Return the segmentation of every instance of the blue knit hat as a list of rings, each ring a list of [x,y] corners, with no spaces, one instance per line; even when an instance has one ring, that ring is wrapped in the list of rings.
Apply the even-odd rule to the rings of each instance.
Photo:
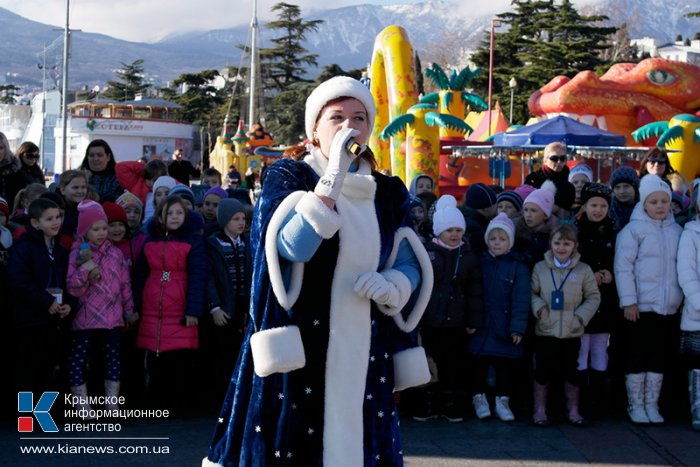
[[[496,195],[492,189],[483,183],[476,183],[470,186],[466,194],[465,205],[473,209],[483,209],[488,208],[496,204],[497,200]]]
[[[195,207],[195,199],[193,191],[187,186],[183,184],[178,184],[169,191],[168,196],[177,195],[189,201]]]
[[[635,190],[639,190],[640,182],[637,172],[631,167],[627,166],[621,166],[613,172],[611,178],[610,182],[610,186],[614,189],[617,184],[621,183],[625,183],[629,184],[635,188]]]
[[[496,204],[498,204],[502,201],[510,202],[516,209],[518,213],[522,211],[523,201],[520,195],[514,191],[507,190],[502,192],[498,194],[496,200]]]

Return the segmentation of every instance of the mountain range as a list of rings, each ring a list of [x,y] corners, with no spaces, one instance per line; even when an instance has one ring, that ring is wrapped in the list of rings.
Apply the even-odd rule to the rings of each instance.
[[[311,53],[318,54],[319,66],[335,63],[346,69],[365,67],[371,59],[374,40],[379,31],[391,24],[401,25],[407,30],[414,49],[418,51],[424,63],[446,57],[444,53],[461,56],[478,47],[493,15],[470,16],[465,8],[454,8],[454,3],[444,0],[436,0],[417,4],[395,5],[359,5],[302,13],[305,20],[322,19],[317,31],[310,32],[304,45]],[[249,42],[249,26],[240,27],[185,33],[167,37],[156,43],[131,42],[96,33],[76,32],[72,34],[70,81],[72,87],[102,85],[113,76],[121,62],[129,63],[143,58],[148,76],[161,86],[183,73],[227,66],[237,67],[241,62],[241,51],[235,46]],[[615,25],[627,24],[632,38],[653,37],[663,42],[673,40],[676,36],[691,37],[700,30],[700,19],[684,18],[683,14],[699,9],[687,0],[602,0],[580,9],[585,14],[604,14],[610,17],[609,23]],[[42,71],[36,66],[42,62],[42,49],[60,38],[62,32],[53,26],[31,21],[0,7],[0,28],[3,32],[3,39],[0,43],[0,81],[4,75],[7,82],[41,87]],[[60,63],[61,47],[53,47],[47,58],[47,68]],[[261,47],[271,46],[272,32],[260,25]],[[49,70],[49,75],[55,77],[59,70]],[[309,73],[312,77],[317,70],[311,69]],[[427,61],[423,55],[432,55]],[[445,47],[446,40],[452,47]]]

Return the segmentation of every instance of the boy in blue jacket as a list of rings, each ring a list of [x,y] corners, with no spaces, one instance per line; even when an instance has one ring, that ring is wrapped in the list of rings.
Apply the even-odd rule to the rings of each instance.
[[[495,411],[501,421],[514,421],[514,416],[509,406],[514,370],[523,356],[522,339],[526,332],[530,303],[530,274],[520,255],[512,250],[515,234],[515,226],[505,213],[501,213],[489,223],[484,237],[488,250],[482,254],[480,263],[483,277],[485,316],[483,327],[476,331],[469,343],[469,352],[474,356],[472,368],[473,394],[472,401],[478,418],[482,419],[491,416],[489,405],[486,397],[487,375],[489,366],[494,366],[496,379],[495,394]]]
[[[56,368],[63,366],[61,361],[66,347],[68,317],[72,308],[71,304],[73,300],[66,291],[66,280],[68,265],[68,251],[61,246],[57,240],[62,224],[62,216],[58,205],[49,199],[39,198],[30,204],[28,210],[31,226],[11,250],[7,278],[12,291],[15,334],[15,382],[19,391],[33,391],[37,396],[48,389],[57,390]]]

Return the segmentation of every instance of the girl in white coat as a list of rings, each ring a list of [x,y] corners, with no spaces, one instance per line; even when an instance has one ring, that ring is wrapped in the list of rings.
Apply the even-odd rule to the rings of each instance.
[[[686,224],[679,242],[677,267],[679,282],[685,296],[685,300],[682,312],[681,323],[681,335],[680,350],[688,369],[689,387],[692,421],[693,429],[700,431],[700,216],[696,216],[694,220]]]
[[[665,422],[658,409],[658,401],[662,385],[665,366],[665,351],[671,338],[674,321],[672,317],[677,311],[683,299],[676,269],[676,260],[679,240],[682,229],[675,223],[671,210],[671,190],[668,184],[657,175],[649,174],[642,178],[640,186],[640,201],[634,208],[630,221],[618,235],[614,266],[617,289],[626,322],[627,345],[624,353],[627,395],[629,404],[628,413],[632,422],[657,424]]]

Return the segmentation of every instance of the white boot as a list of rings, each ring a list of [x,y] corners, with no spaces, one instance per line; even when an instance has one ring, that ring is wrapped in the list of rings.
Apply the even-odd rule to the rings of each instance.
[[[120,408],[119,404],[116,401],[119,395],[120,385],[120,381],[110,380],[104,380],[105,396],[109,398],[107,404],[105,404],[105,409],[112,411],[119,410]]]
[[[476,414],[479,419],[487,418],[491,416],[491,412],[486,395],[482,393],[483,394],[477,394],[473,396],[472,401]]]
[[[649,423],[649,419],[645,410],[644,404],[645,392],[645,373],[638,373],[634,374],[627,374],[625,377],[628,400],[628,414],[632,422],[638,424],[645,424]]]
[[[663,374],[657,373],[647,372],[646,377],[644,403],[646,413],[649,419],[652,424],[659,424],[664,423],[664,419],[659,412],[658,406],[658,402],[662,386],[663,378]]]
[[[86,384],[84,383],[78,386],[73,386],[70,388],[72,395],[78,398],[77,404],[74,404],[74,409],[83,412],[81,417],[85,420],[94,420],[96,417],[88,415],[91,413],[94,413],[91,407],[88,402],[88,397]]]
[[[509,422],[514,420],[515,418],[509,406],[509,397],[505,396],[496,396],[495,401],[495,411],[498,417],[502,421]]]
[[[695,431],[700,431],[700,371],[698,368],[688,372],[689,380],[689,386],[690,400],[692,419],[692,426]]]

